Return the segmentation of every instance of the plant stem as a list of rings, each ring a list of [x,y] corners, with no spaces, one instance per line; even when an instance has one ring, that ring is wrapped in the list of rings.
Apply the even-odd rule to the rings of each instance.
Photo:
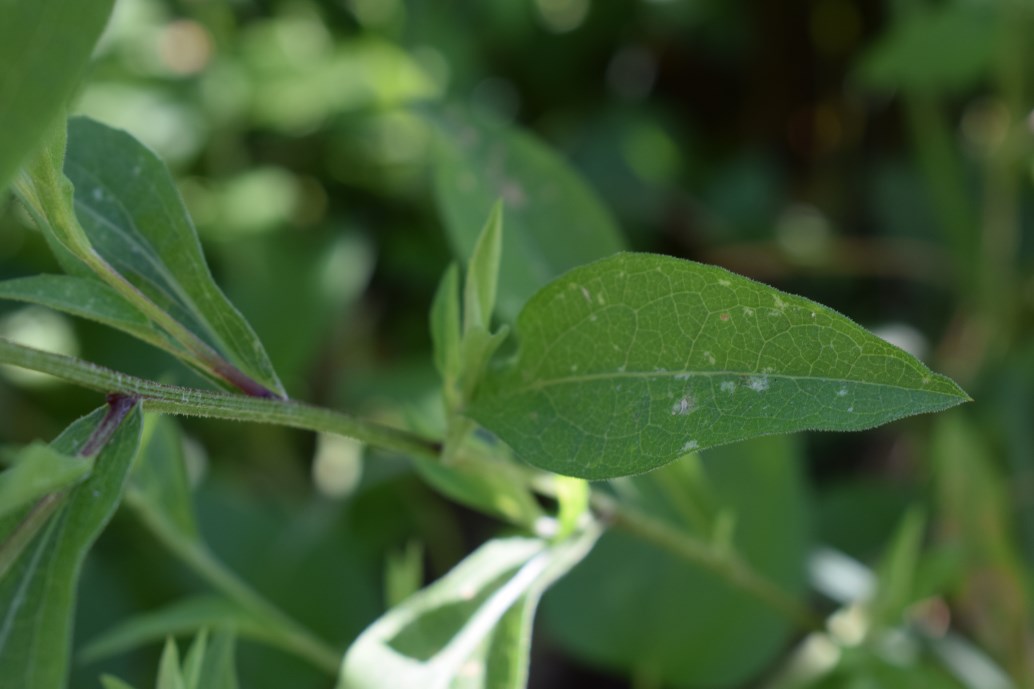
[[[108,392],[113,391],[138,397],[146,410],[169,413],[274,424],[347,436],[378,447],[420,457],[437,460],[441,449],[439,443],[409,432],[363,421],[334,411],[286,400],[258,398],[165,385],[127,375],[82,360],[28,348],[0,338],[0,362],[51,374],[82,386]],[[686,560],[710,570],[732,585],[753,595],[803,628],[810,630],[821,629],[821,621],[808,609],[732,553],[699,540],[661,521],[618,502],[595,489],[592,495],[592,505],[611,519],[613,524]],[[188,553],[198,568],[204,568],[216,582],[230,575],[209,554]],[[530,479],[537,491],[549,494],[550,487]]]
[[[716,547],[693,537],[661,520],[619,502],[599,491],[594,491],[591,500],[593,507],[611,521],[613,525],[664,549],[686,561],[709,570],[719,576],[727,583],[749,593],[805,630],[810,631],[821,631],[823,627],[821,619],[808,608],[754,569],[731,550]]]
[[[406,431],[362,420],[334,411],[289,400],[253,397],[162,384],[128,375],[72,357],[35,350],[0,338],[0,362],[49,374],[85,387],[108,393],[115,392],[140,398],[145,410],[174,414],[266,423],[347,436],[376,447],[436,460],[440,450],[439,443]]]
[[[212,586],[260,620],[266,625],[270,638],[275,638],[283,648],[312,663],[330,675],[337,675],[342,654],[317,637],[306,628],[264,598],[214,556],[202,542],[185,536],[171,523],[155,510],[140,491],[130,490],[126,496],[126,503],[134,509],[141,521],[172,553]]]

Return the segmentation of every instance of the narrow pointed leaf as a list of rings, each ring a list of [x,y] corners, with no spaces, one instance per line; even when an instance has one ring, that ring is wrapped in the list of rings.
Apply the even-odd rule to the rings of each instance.
[[[198,689],[198,684],[203,663],[206,655],[208,642],[208,633],[206,629],[202,629],[197,634],[190,646],[183,662],[182,676],[187,689]]]
[[[43,443],[34,443],[20,451],[15,457],[15,464],[10,468],[0,473],[0,518],[7,517],[32,503],[46,494],[60,490],[73,484],[88,475],[93,465],[92,459],[66,455]]]
[[[432,305],[430,318],[431,332],[436,367],[446,384],[451,384],[458,378],[461,367],[461,315],[459,285],[459,272],[457,266],[453,263],[443,276],[435,295]]]
[[[41,305],[65,313],[97,322],[122,331],[146,342],[165,348],[170,346],[158,329],[149,322],[147,318],[109,286],[95,279],[65,275],[37,275],[0,282],[0,298]]]
[[[236,641],[234,633],[228,630],[223,630],[214,634],[205,655],[196,689],[238,689],[238,682],[235,664],[235,651]]]
[[[174,641],[170,638],[166,642],[159,664],[159,671],[156,685],[157,689],[187,689],[180,667],[179,654],[177,647]]]
[[[947,409],[970,399],[956,384],[827,307],[774,289],[719,268],[657,255],[622,254],[573,270],[540,291],[526,306],[517,322],[521,351],[509,365],[486,376],[468,413],[506,442],[527,462],[555,472],[594,480],[643,472],[674,460],[687,452],[764,435],[805,430],[855,430],[869,428],[904,416]]]
[[[477,328],[489,329],[495,305],[501,252],[502,230],[502,202],[497,202],[493,207],[479,237],[468,265],[464,295],[464,332]]]
[[[215,283],[208,268],[193,224],[168,169],[152,152],[127,134],[82,117],[69,121],[67,150],[64,165],[65,174],[75,187],[75,212],[95,251],[148,298],[187,329],[255,381],[282,396],[284,391],[256,334]]]
[[[0,109],[0,193],[4,190],[25,158],[45,135],[48,126],[63,116],[67,103],[88,63],[92,50],[108,19],[114,0],[94,0],[86,3],[76,0],[1,0],[0,5],[0,104],[5,104]]]
[[[135,689],[133,686],[116,677],[106,675],[101,677],[101,682],[103,689]]]
[[[84,557],[117,508],[140,435],[140,413],[138,403],[129,412],[96,457],[94,470],[89,479],[72,490],[63,505],[14,564],[13,568],[0,583],[0,689],[64,689],[67,679],[73,618],[79,573]],[[68,454],[81,451],[93,431],[109,420],[104,410],[100,410],[72,425],[53,445],[57,451]]]
[[[503,263],[500,269],[497,312],[505,320],[512,321],[524,303],[540,288],[568,269],[610,255],[625,248],[616,222],[599,198],[567,164],[534,137],[467,113],[453,112],[437,121],[440,138],[439,164],[435,174],[435,192],[455,254],[465,260],[472,256],[480,231],[494,204],[501,198],[505,208],[507,228],[502,244]]]
[[[921,560],[926,519],[922,511],[915,508],[906,513],[884,554],[877,576],[877,592],[870,604],[872,631],[878,633],[899,625],[904,621],[907,607],[915,602],[917,573]]]

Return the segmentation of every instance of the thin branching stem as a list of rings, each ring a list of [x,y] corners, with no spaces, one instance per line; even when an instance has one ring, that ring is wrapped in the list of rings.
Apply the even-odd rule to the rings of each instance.
[[[44,352],[22,346],[0,337],[0,362],[50,374],[88,388],[138,397],[148,411],[272,424],[348,436],[377,447],[413,456],[437,460],[441,450],[440,444],[410,432],[364,421],[330,410],[293,401],[252,397],[166,385],[128,375],[71,357]],[[592,506],[614,525],[691,563],[712,571],[728,583],[754,596],[806,630],[821,629],[821,622],[811,610],[754,569],[732,550],[708,543],[647,514],[629,507],[597,489],[592,492]],[[529,480],[537,491],[549,494],[549,487],[539,481]]]
[[[732,548],[722,548],[699,539],[661,520],[618,501],[599,491],[593,491],[592,506],[616,527],[662,548],[686,561],[713,572],[727,583],[749,593],[806,631],[819,631],[823,629],[822,621],[806,606],[769,579],[755,570]]]
[[[185,536],[149,502],[141,492],[131,489],[126,496],[127,503],[136,513],[140,520],[167,549],[213,587],[261,622],[277,645],[308,661],[331,676],[337,673],[342,654],[285,613],[258,593],[247,583],[215,557],[203,542]]]

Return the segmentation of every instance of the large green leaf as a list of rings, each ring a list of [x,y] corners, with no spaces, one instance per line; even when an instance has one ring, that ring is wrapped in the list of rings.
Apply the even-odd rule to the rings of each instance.
[[[594,480],[648,471],[692,451],[758,436],[802,430],[853,430],[869,428],[905,416],[949,408],[970,399],[953,381],[931,372],[922,363],[824,306],[774,289],[719,268],[657,255],[622,254],[571,271],[539,292],[523,310],[517,324],[521,348],[514,362],[486,377],[468,413],[508,443],[524,461],[555,472]]]
[[[498,290],[498,314],[511,321],[533,292],[568,269],[620,251],[625,246],[616,222],[592,190],[557,156],[532,136],[457,110],[437,120],[440,144],[435,181],[436,194],[451,242],[463,261],[471,257],[481,229],[497,200],[502,199],[505,207],[507,228],[501,251],[505,259],[500,271]]]
[[[275,393],[283,395],[283,389],[256,334],[215,283],[208,268],[195,230],[168,169],[154,154],[128,134],[82,117],[70,120],[63,172],[74,186],[75,213],[93,248],[104,260],[150,300],[193,334],[251,378]],[[58,254],[69,271],[81,272],[76,260],[59,250]]]
[[[130,466],[138,445],[141,427],[139,405],[134,405],[96,457],[94,470],[89,479],[72,490],[62,506],[15,563],[0,585],[0,689],[64,689],[67,678],[77,583],[83,559],[119,504]],[[104,410],[98,410],[69,427],[52,445],[57,451],[67,454],[88,451],[91,437],[116,421]]]
[[[22,161],[45,134],[49,125],[60,117],[88,62],[92,50],[108,19],[114,0],[0,0],[0,135],[0,193],[4,190]]]
[[[592,664],[652,680],[649,686],[702,687],[743,686],[783,650],[792,624],[757,599],[730,584],[725,577],[693,565],[621,530],[611,529],[584,561],[550,591],[543,600],[542,620],[550,636],[578,658]],[[803,591],[805,580],[804,563],[808,550],[808,503],[797,438],[779,435],[725,447],[651,473],[614,481],[621,501],[704,540],[731,530],[731,545],[758,572],[790,594]]]
[[[553,544],[534,538],[493,539],[473,553],[443,578],[391,610],[366,630],[349,649],[342,666],[338,689],[516,689],[526,673],[528,634],[531,613],[543,591],[584,557],[598,537],[599,529],[594,526],[568,540]]]

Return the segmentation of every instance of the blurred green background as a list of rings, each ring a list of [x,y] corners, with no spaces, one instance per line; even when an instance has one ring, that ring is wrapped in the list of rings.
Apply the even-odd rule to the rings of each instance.
[[[705,608],[720,583],[692,572],[668,571],[673,595],[640,610],[598,605],[605,596],[636,597],[651,578],[605,580],[635,546],[608,541],[547,600],[534,645],[532,687],[791,686],[1032,686],[1034,662],[1030,596],[1034,563],[1034,43],[1034,4],[1027,1],[467,0],[120,0],[75,110],[129,131],[169,162],[196,222],[217,280],[256,328],[291,396],[396,423],[435,427],[437,394],[427,323],[431,294],[452,257],[429,181],[436,144],[419,111],[453,103],[536,132],[586,178],[619,220],[631,247],[720,265],[833,307],[954,377],[977,401],[960,411],[851,435],[808,435],[771,448],[725,449],[703,462],[717,500],[739,517],[756,545],[743,548],[789,587],[802,587],[810,548],[832,548],[878,570],[895,561],[905,587],[892,628],[919,629],[922,640],[962,637],[1004,675],[967,674],[926,646],[854,644],[836,614],[830,627],[841,645],[824,656],[787,628],[766,632],[749,599]],[[404,459],[384,457],[362,463],[356,446],[283,429],[185,421],[202,530],[215,551],[269,597],[341,648],[385,608],[385,560],[415,541],[424,544],[428,578],[437,577],[500,526],[444,500],[424,486]],[[125,618],[204,588],[125,516],[105,534],[86,572],[76,638],[86,640]],[[173,360],[121,335],[34,309],[0,302],[0,333],[139,375],[196,384]],[[100,401],[93,394],[4,369],[0,383],[0,439],[11,444],[50,437]],[[42,240],[12,203],[0,215],[0,278],[58,271]],[[331,681],[292,658],[242,642],[239,662],[244,687],[326,687]],[[72,686],[94,686],[101,670],[146,685],[156,664],[158,647],[77,668]],[[897,528],[911,507],[927,516],[914,557],[894,557]],[[833,657],[822,680],[795,679],[790,667]],[[658,656],[638,667],[629,630]],[[714,630],[733,619],[751,634],[724,636]],[[811,589],[817,610],[834,613],[837,605]],[[768,456],[778,477],[758,481]],[[626,629],[608,637],[593,626]]]

